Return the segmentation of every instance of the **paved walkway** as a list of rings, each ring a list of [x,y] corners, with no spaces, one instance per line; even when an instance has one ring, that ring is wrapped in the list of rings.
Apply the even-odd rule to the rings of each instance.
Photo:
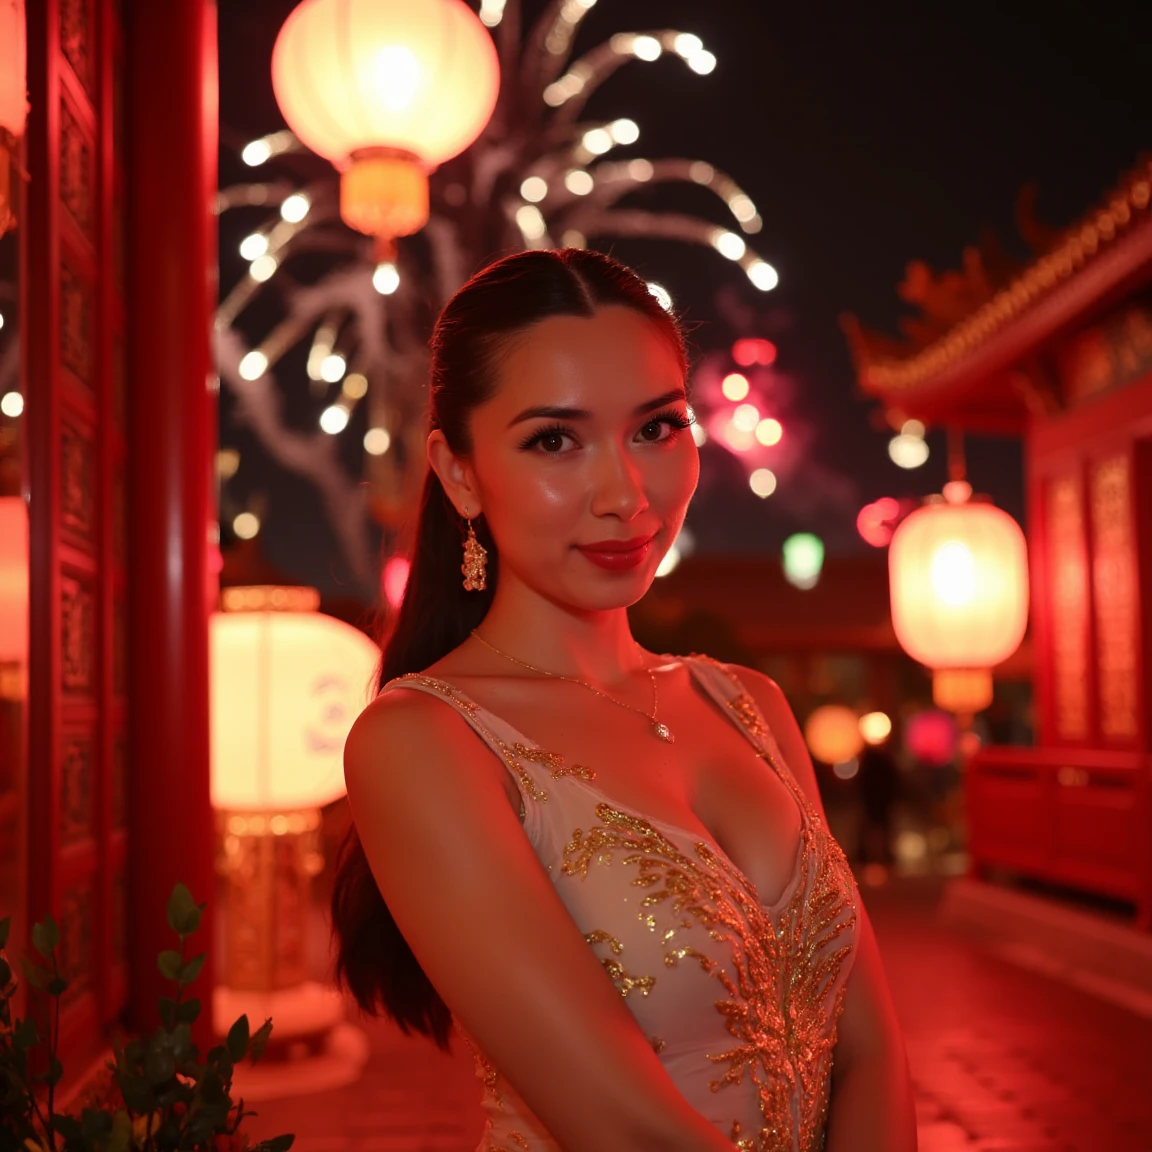
[[[917,1095],[921,1152],[1152,1152],[1152,1021],[1068,986],[1019,968],[957,936],[934,920],[939,887],[931,881],[900,880],[865,892],[906,1036]],[[371,1054],[364,1078],[356,1085],[330,1092],[255,1104],[261,1115],[251,1123],[254,1137],[289,1131],[297,1133],[296,1152],[473,1152],[479,1136],[478,1087],[465,1049],[443,1057],[424,1041],[407,1040],[386,1025],[369,1027]]]

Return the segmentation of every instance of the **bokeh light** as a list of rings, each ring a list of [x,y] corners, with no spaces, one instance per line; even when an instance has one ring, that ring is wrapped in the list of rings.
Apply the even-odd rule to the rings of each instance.
[[[722,392],[726,399],[735,402],[743,401],[749,395],[750,387],[748,379],[742,373],[730,373],[723,378],[721,385]]]
[[[778,483],[775,474],[768,468],[758,468],[752,472],[749,478],[749,486],[756,495],[762,498],[767,498],[775,492]]]
[[[830,765],[842,763],[856,757],[862,749],[863,744],[856,712],[844,705],[828,704],[817,708],[809,715],[804,727],[804,736],[810,752],[815,759]]]
[[[384,427],[373,427],[366,431],[363,442],[364,448],[370,455],[379,456],[383,455],[389,450],[391,439],[389,432]]]
[[[929,448],[927,442],[919,437],[915,437],[902,433],[895,436],[889,441],[888,450],[891,460],[899,467],[910,470],[921,467],[929,458]]]
[[[784,540],[783,549],[783,568],[785,577],[793,586],[805,590],[815,587],[818,582],[823,565],[825,551],[823,541],[812,533],[797,533]]]
[[[857,530],[866,543],[878,548],[886,546],[891,540],[900,511],[899,501],[891,497],[884,497],[863,507],[858,514],[856,522]]]
[[[905,724],[905,745],[908,751],[915,759],[928,766],[939,767],[949,764],[954,758],[957,750],[958,728],[953,716],[940,710],[930,709],[916,714]]]
[[[253,512],[242,512],[233,519],[232,530],[237,537],[245,540],[252,539],[259,533],[261,525],[258,517]]]
[[[755,365],[769,366],[776,360],[777,349],[771,341],[759,338],[742,338],[734,342],[731,351],[733,361],[742,367],[751,367]]]
[[[384,565],[381,575],[381,583],[385,601],[391,608],[396,609],[402,603],[407,584],[410,571],[410,561],[404,556],[393,556]]]
[[[783,434],[783,428],[779,421],[773,418],[766,418],[759,421],[755,428],[756,439],[763,445],[769,447],[774,446],[780,442]]]
[[[348,423],[349,417],[349,410],[341,404],[335,404],[324,409],[319,419],[319,425],[324,432],[330,435],[335,435],[344,430]]]
[[[861,716],[859,723],[861,735],[865,742],[870,745],[879,745],[884,743],[890,736],[892,729],[892,722],[887,714],[881,711],[873,711]]]
[[[747,403],[738,406],[734,411],[731,418],[734,426],[739,430],[746,433],[755,431],[761,419],[759,411],[753,404]]]

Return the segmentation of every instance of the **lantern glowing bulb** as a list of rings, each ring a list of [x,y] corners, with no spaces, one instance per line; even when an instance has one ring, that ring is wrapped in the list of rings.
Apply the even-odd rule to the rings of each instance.
[[[316,611],[319,597],[311,588],[228,588],[224,594],[224,609],[210,619],[211,725],[211,786],[213,806],[232,811],[289,811],[328,804],[343,795],[342,748],[353,721],[367,703],[369,687],[380,654],[377,645],[355,627]]]
[[[303,0],[284,22],[272,53],[273,88],[283,116],[303,144],[332,162],[341,173],[341,216],[351,228],[388,239],[417,232],[428,219],[428,173],[469,146],[482,131],[494,109],[499,86],[499,66],[493,41],[479,18],[460,0]]]
[[[987,502],[969,500],[971,490],[966,484],[948,485],[944,500],[938,497],[912,513],[897,528],[891,540],[889,559],[892,620],[897,639],[908,654],[934,671],[934,698],[939,707],[958,713],[973,713],[987,707],[992,697],[991,668],[1011,656],[1023,639],[1028,617],[1028,576],[1026,544],[1022,531],[1011,516]]]

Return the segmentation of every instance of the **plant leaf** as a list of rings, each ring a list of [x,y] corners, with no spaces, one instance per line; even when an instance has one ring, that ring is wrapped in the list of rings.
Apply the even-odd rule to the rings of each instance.
[[[48,982],[46,992],[53,997],[59,997],[68,989],[68,981],[59,976],[53,976]]]
[[[250,1038],[249,1033],[249,1023],[246,1015],[241,1015],[232,1026],[228,1033],[226,1041],[228,1050],[233,1062],[239,1062],[247,1053]]]
[[[0,949],[6,947],[9,936],[11,924],[11,916],[0,919]]]
[[[48,1070],[40,1074],[35,1077],[35,1082],[54,1086],[60,1082],[64,1072],[63,1066],[58,1058],[52,1057]]]
[[[25,978],[33,988],[42,991],[46,990],[52,974],[26,957],[21,957],[20,962]]]
[[[51,1119],[51,1124],[54,1129],[61,1134],[68,1143],[84,1141],[84,1131],[81,1123],[75,1117],[54,1113]]]
[[[113,1117],[108,1112],[89,1108],[82,1111],[81,1122],[84,1134],[89,1140],[95,1141],[109,1135],[113,1128]]]
[[[249,1058],[254,1065],[264,1053],[270,1038],[272,1030],[272,1021],[269,1017],[265,1022],[251,1037],[249,1047]]]
[[[183,883],[176,883],[167,905],[167,918],[170,927],[182,937],[190,935],[198,929],[200,922],[203,905],[197,906],[188,888]]]
[[[59,931],[55,921],[51,916],[47,915],[42,922],[33,925],[31,936],[33,945],[36,949],[45,959],[49,959],[53,951],[59,944]]]
[[[165,996],[160,996],[158,1002],[158,1006],[160,1018],[164,1027],[170,1031],[174,1028],[176,1021],[177,1003],[173,998]]]
[[[250,1152],[287,1152],[292,1147],[295,1138],[294,1134],[285,1134],[262,1142],[256,1145]]]
[[[182,986],[186,986],[196,980],[202,969],[206,960],[206,953],[202,953],[189,961],[182,969],[179,976],[179,981]]]
[[[0,955],[0,991],[3,991],[8,985],[12,978],[12,971],[10,966],[4,958]]]
[[[35,1046],[41,1040],[34,1019],[26,1018],[17,1021],[14,1026],[13,1033],[13,1039],[17,1048],[25,1051]]]
[[[175,1011],[175,1018],[177,1022],[193,1023],[198,1018],[201,1008],[201,1002],[197,999],[190,999],[177,1005]]]
[[[165,950],[160,953],[157,960],[159,970],[164,977],[170,980],[179,981],[183,966],[183,961],[180,953],[172,950]]]

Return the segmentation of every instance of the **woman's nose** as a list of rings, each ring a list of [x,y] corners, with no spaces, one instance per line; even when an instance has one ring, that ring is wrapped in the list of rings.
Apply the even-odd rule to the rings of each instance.
[[[592,512],[597,515],[615,515],[624,520],[630,519],[649,505],[639,468],[622,449],[605,450],[597,461],[594,470],[594,485],[592,505]]]

